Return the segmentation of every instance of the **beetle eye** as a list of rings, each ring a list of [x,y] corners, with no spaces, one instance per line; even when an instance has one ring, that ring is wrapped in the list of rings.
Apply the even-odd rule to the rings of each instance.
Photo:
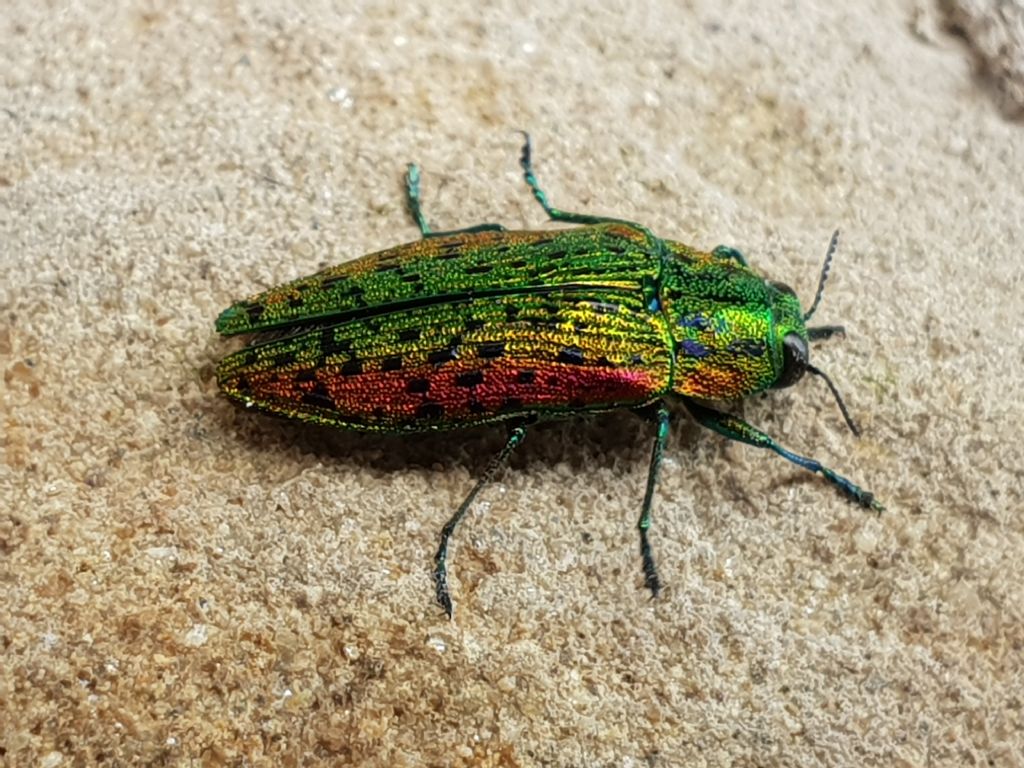
[[[781,293],[792,296],[796,295],[794,290],[787,284],[775,281],[767,281],[769,285],[776,289]]]
[[[789,333],[783,338],[783,369],[773,388],[784,388],[795,384],[804,375],[808,362],[808,348],[806,343],[797,333]]]

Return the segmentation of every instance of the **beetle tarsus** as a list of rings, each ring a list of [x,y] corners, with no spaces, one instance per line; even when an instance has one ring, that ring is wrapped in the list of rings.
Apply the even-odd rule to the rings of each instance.
[[[652,550],[649,543],[646,529],[641,529],[640,533],[641,537],[641,555],[642,559],[645,587],[650,590],[652,599],[656,599],[661,589],[661,584],[653,556]]]
[[[447,582],[445,563],[442,556],[437,565],[434,572],[435,590],[436,600],[444,610],[449,620],[453,618],[453,606],[448,587]]]

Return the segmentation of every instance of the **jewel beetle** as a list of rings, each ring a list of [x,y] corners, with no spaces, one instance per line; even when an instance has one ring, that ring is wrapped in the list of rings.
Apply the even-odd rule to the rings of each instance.
[[[549,231],[510,231],[493,222],[451,231],[432,231],[421,209],[418,167],[409,164],[406,177],[407,206],[422,235],[421,239],[352,260],[239,301],[220,313],[215,329],[222,335],[249,334],[248,345],[219,362],[216,379],[225,396],[247,408],[323,425],[390,434],[456,429],[502,421],[508,425],[507,441],[442,530],[433,573],[438,603],[452,616],[446,564],[450,537],[469,507],[537,421],[624,408],[632,409],[654,421],[655,435],[638,526],[645,586],[656,596],[660,583],[648,537],[655,484],[670,425],[669,401],[680,402],[697,422],[728,438],[771,451],[824,478],[844,495],[865,508],[884,509],[872,494],[813,459],[792,453],[746,421],[718,409],[715,404],[794,384],[808,373],[825,380],[852,432],[858,431],[832,381],[809,360],[809,343],[842,332],[842,326],[807,326],[820,302],[839,233],[833,234],[811,308],[804,312],[792,288],[755,273],[738,250],[721,245],[708,253],[657,236],[640,224],[616,218],[568,212],[551,206],[532,170],[530,138],[526,133],[520,161],[528,188],[552,220],[581,226]]]

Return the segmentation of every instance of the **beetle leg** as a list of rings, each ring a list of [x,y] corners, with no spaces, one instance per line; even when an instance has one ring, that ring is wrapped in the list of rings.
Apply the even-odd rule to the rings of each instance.
[[[812,341],[829,339],[833,336],[838,335],[845,335],[845,330],[844,326],[834,325],[828,326],[816,326],[807,328],[808,339]]]
[[[718,245],[712,250],[712,255],[723,260],[732,260],[745,267],[749,265],[741,251],[733,247],[724,245]]]
[[[525,141],[522,148],[520,163],[524,172],[524,178],[535,198],[552,220],[586,225],[606,223],[622,223],[647,232],[646,228],[633,222],[618,218],[568,212],[555,208],[550,204],[544,191],[540,188],[532,168],[532,148],[530,136],[526,131],[520,131],[524,137]]]
[[[509,436],[503,448],[489,463],[481,477],[454,514],[447,522],[441,531],[440,544],[435,557],[434,577],[437,601],[444,608],[450,620],[453,613],[453,607],[447,583],[447,573],[446,560],[449,541],[455,529],[483,487],[490,483],[499,470],[504,467],[513,451],[525,438],[528,423],[520,423],[511,427]]]
[[[461,229],[439,232],[432,231],[422,211],[420,192],[420,170],[416,164],[410,163],[407,167],[405,182],[407,207],[423,238],[438,237],[459,234],[469,234],[487,231],[504,231],[504,226],[494,223],[485,223]]]
[[[670,413],[664,401],[659,401],[655,406],[637,410],[638,414],[655,422],[657,428],[652,450],[644,499],[638,526],[645,586],[651,591],[653,599],[657,597],[661,586],[648,537],[648,531],[651,525],[651,509],[655,487],[664,449],[670,429]]]
[[[420,196],[420,169],[415,163],[408,163],[405,180],[406,192],[406,200],[408,209],[423,237],[428,237],[432,232],[421,209]]]
[[[885,509],[875,498],[873,494],[861,488],[846,478],[839,475],[813,459],[795,454],[782,447],[769,436],[738,417],[723,413],[699,404],[688,398],[683,398],[686,406],[695,419],[701,424],[729,438],[761,448],[767,448],[797,465],[816,473],[820,473],[844,495],[866,508],[880,512]]]

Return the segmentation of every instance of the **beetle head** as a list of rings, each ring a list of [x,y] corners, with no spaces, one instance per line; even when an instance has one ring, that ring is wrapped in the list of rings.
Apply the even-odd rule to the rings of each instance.
[[[859,429],[852,419],[835,385],[823,371],[809,363],[809,341],[824,339],[845,331],[842,326],[821,326],[807,327],[807,323],[819,306],[828,276],[832,258],[837,246],[839,233],[837,229],[832,235],[820,276],[817,290],[810,309],[804,313],[794,292],[788,285],[768,280],[769,287],[775,290],[776,296],[774,304],[777,315],[776,329],[782,340],[782,359],[773,388],[784,388],[793,385],[808,372],[823,379],[829,387],[848,426],[855,435],[859,435]]]

